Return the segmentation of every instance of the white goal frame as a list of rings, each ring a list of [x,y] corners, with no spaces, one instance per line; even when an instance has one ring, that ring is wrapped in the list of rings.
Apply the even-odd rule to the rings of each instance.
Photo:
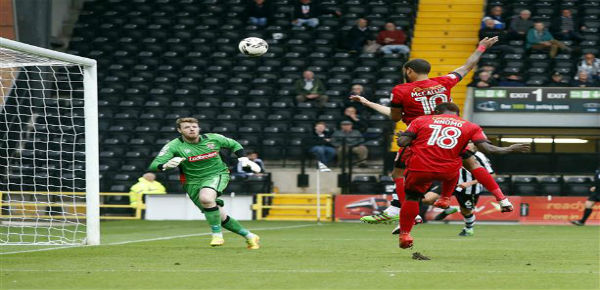
[[[68,62],[83,66],[84,102],[85,140],[85,151],[86,159],[85,172],[86,212],[86,236],[85,241],[87,245],[100,245],[100,239],[99,198],[99,141],[98,133],[97,80],[97,64],[96,60],[55,51],[30,45],[0,37],[0,47],[8,48],[13,50]]]

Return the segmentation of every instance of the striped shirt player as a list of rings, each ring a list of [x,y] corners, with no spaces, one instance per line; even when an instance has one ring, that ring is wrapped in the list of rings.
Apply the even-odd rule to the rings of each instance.
[[[484,191],[484,187],[474,179],[471,173],[463,167],[460,170],[459,180],[458,184],[473,183],[473,185],[464,188],[457,186],[455,190],[454,194],[458,199],[461,206],[468,209],[473,209],[477,203],[477,199],[480,193]],[[486,169],[490,174],[495,174],[490,161],[483,153],[479,152],[475,152],[474,156],[480,165]]]

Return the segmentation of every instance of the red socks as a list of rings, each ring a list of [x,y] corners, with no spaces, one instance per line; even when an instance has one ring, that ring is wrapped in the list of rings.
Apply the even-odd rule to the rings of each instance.
[[[395,190],[398,197],[398,201],[399,201],[401,205],[404,204],[405,200],[404,181],[404,177],[399,177],[401,178],[395,178],[394,180],[396,185],[396,189]]]
[[[474,178],[481,184],[491,193],[495,196],[498,201],[506,198],[505,197],[498,185],[494,179],[486,169],[482,167],[479,167],[471,172]]]
[[[415,217],[419,214],[419,204],[417,201],[407,200],[402,205],[400,212],[400,233],[410,233],[411,230],[414,224]]]

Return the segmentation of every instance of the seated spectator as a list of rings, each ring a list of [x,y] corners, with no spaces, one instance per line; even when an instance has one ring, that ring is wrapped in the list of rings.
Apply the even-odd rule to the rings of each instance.
[[[324,9],[319,5],[314,3],[310,0],[299,0],[294,7],[293,14],[293,19],[292,24],[295,26],[301,26],[305,24],[310,27],[316,27],[319,25],[319,21],[318,17],[325,13],[335,14],[340,17],[341,11]]]
[[[600,59],[596,58],[594,54],[592,53],[586,53],[583,60],[578,64],[578,72],[585,71],[588,75],[591,78],[596,81],[600,81]]]
[[[253,151],[249,151],[246,155],[247,158],[255,163],[260,166],[261,170],[258,174],[266,172],[265,171],[264,162],[259,158],[258,153]],[[251,167],[242,167],[242,163],[238,161],[236,168],[236,172],[233,174],[240,176],[245,177],[256,174],[249,168]]]
[[[356,25],[349,30],[341,41],[342,47],[352,53],[363,52],[365,46],[369,45],[374,43],[374,39],[371,33],[368,29],[368,22],[365,18],[361,18],[357,20]]]
[[[266,26],[268,22],[273,15],[273,10],[270,4],[264,0],[252,0],[254,1],[249,1],[246,7],[245,12],[245,16],[248,20],[250,24],[255,25],[261,27]]]
[[[497,36],[499,39],[497,44],[501,45],[506,43],[507,42],[506,31],[502,30],[501,28],[497,28],[493,19],[488,19],[484,21],[485,26],[479,31],[479,39],[481,40],[485,38],[486,37],[492,38]]]
[[[561,12],[561,16],[557,18],[553,21],[551,26],[552,32],[555,37],[560,40],[571,40],[580,41],[584,39],[579,32],[586,30],[586,27],[580,25],[578,19],[572,16],[571,10],[567,9],[563,9]]]
[[[533,27],[533,22],[530,18],[532,13],[527,9],[523,9],[519,14],[519,15],[513,18],[510,24],[509,33],[510,38],[514,40],[525,40],[528,30]]]
[[[334,147],[331,143],[331,132],[327,128],[325,122],[317,122],[314,127],[312,135],[308,143],[311,146],[309,150],[310,153],[314,154],[317,159],[323,164],[328,165],[334,159],[336,155],[336,151]]]
[[[535,22],[534,27],[529,30],[527,35],[526,42],[526,47],[537,50],[548,51],[551,58],[554,58],[558,52],[559,49],[568,51],[572,51],[565,44],[555,39],[545,28],[543,22]]]
[[[516,74],[508,74],[502,77],[501,77],[499,83],[498,81],[498,86],[505,87],[524,87],[525,85],[521,76]]]
[[[151,172],[146,172],[142,177],[138,178],[138,182],[131,187],[129,194],[130,206],[137,206],[145,200],[145,195],[152,194],[166,194],[166,190],[164,186],[160,182],[156,181],[156,175]]]
[[[595,81],[588,76],[587,72],[583,71],[579,71],[581,72],[578,72],[578,76],[571,82],[571,86],[574,87],[594,87],[598,86]]]
[[[480,88],[486,88],[494,86],[496,86],[496,82],[489,71],[480,71],[478,75],[468,86],[470,86]]]
[[[551,80],[547,85],[549,87],[567,87],[569,86],[568,82],[565,81],[563,76],[558,72],[556,72],[552,75]]]
[[[349,106],[344,109],[344,116],[345,120],[352,122],[354,128],[361,132],[361,133],[365,133],[368,128],[368,124],[366,120],[362,119],[357,113],[357,108],[353,106]]]
[[[481,28],[482,29],[486,26],[485,21],[486,23],[486,20],[490,19],[494,20],[494,24],[495,28],[499,29],[503,29],[505,28],[505,24],[503,20],[502,21],[502,16],[503,10],[501,6],[493,6],[490,11],[490,14],[486,16],[482,19]]]
[[[360,143],[364,142],[364,139],[359,131],[354,129],[351,121],[342,121],[340,124],[340,130],[336,130],[332,135],[332,139],[331,142],[336,148],[338,160],[342,160],[343,151],[350,152],[357,155],[357,162],[360,167],[366,167],[366,161],[368,154],[368,148]],[[344,141],[345,139],[345,144],[349,149],[344,150]]]
[[[389,22],[385,24],[385,30],[380,31],[375,41],[381,46],[380,51],[385,54],[400,53],[405,55],[409,53],[410,51],[409,47],[406,44],[406,37],[405,32],[401,30],[396,28],[396,26],[393,22]]]
[[[305,102],[313,101],[317,103],[319,107],[323,107],[328,100],[328,96],[323,94],[326,89],[322,81],[314,77],[314,73],[308,70],[303,72],[303,78],[295,82],[296,99],[298,103]]]

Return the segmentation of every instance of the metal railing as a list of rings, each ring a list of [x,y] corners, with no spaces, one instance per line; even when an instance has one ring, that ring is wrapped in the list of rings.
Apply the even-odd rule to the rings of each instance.
[[[311,210],[320,211],[325,211],[325,215],[320,218],[321,220],[328,221],[333,221],[333,195],[329,194],[321,194],[319,199],[316,194],[287,194],[265,193],[256,195],[256,203],[251,206],[255,213],[256,220],[263,220],[268,214],[270,209],[295,210],[306,210],[306,216],[293,216],[284,219],[289,220],[312,220],[317,221],[319,220],[317,212],[312,216],[308,214]],[[310,201],[314,200],[314,204],[273,204],[273,199],[277,197],[283,197],[306,199]],[[320,199],[325,199],[325,203],[321,206],[320,203]]]

